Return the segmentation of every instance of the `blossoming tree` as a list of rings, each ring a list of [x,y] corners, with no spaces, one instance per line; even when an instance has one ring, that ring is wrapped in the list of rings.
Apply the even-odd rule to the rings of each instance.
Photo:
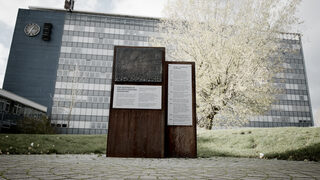
[[[199,125],[211,130],[213,126],[234,126],[246,124],[250,116],[259,115],[269,110],[271,104],[277,91],[272,79],[279,70],[279,64],[281,57],[276,55],[279,48],[278,43],[278,39],[279,32],[287,32],[294,25],[298,23],[295,13],[300,0],[269,0],[265,1],[249,0],[170,0],[165,8],[164,13],[165,17],[161,21],[159,26],[160,36],[150,39],[151,44],[155,46],[165,46],[167,49],[167,59],[177,61],[196,61],[196,67],[197,99],[197,108]]]

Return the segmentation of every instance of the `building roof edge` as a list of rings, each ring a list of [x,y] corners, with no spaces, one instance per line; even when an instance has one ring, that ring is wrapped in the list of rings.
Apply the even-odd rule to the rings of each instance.
[[[81,13],[95,15],[113,16],[119,16],[133,18],[141,18],[153,20],[159,20],[161,19],[160,17],[156,17],[140,16],[134,15],[118,14],[106,13],[98,12],[82,11],[72,10],[74,11],[70,12],[64,9],[47,8],[45,7],[29,6],[28,8],[32,10],[41,10],[54,11],[70,13]]]
[[[33,108],[44,112],[47,112],[47,107],[44,106],[20,96],[8,91],[4,90],[5,89],[0,89],[0,96],[2,96],[11,100],[16,101],[20,103]]]

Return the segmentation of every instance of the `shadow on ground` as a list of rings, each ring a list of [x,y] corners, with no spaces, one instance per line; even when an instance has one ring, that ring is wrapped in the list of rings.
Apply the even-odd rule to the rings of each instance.
[[[306,147],[294,150],[286,151],[282,153],[269,153],[265,154],[265,157],[268,158],[274,158],[288,160],[299,160],[320,161],[320,143],[315,143],[317,144],[314,144],[307,146]]]

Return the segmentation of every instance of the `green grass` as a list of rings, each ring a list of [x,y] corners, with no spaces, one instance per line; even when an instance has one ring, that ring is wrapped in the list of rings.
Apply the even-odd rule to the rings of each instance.
[[[20,134],[0,134],[0,151],[4,154],[49,154],[53,153],[60,154],[88,154],[93,153],[100,154],[106,152],[106,135],[56,135]],[[33,146],[30,144],[33,143]]]
[[[198,129],[198,157],[226,156],[237,157],[249,157],[258,158],[260,153],[264,153],[264,158],[272,159],[305,160],[320,161],[320,128],[258,128],[254,129],[219,130],[210,131]],[[37,135],[15,134],[0,134],[0,154],[50,154],[54,153],[59,154],[88,154],[92,153],[99,154],[105,154],[106,150],[106,135]]]
[[[320,161],[320,128],[258,128],[254,129],[221,130],[210,131],[198,129],[198,156],[201,157],[224,156],[241,157],[254,157],[258,158],[260,153],[264,153],[264,158],[270,159],[272,158],[292,160],[307,160]]]

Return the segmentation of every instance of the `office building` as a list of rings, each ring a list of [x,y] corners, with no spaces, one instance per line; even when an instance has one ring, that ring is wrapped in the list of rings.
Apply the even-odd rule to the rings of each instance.
[[[15,94],[2,89],[0,89],[0,133],[16,132],[19,121],[25,120],[23,119],[26,118],[31,118],[40,119],[41,117],[46,116],[47,111],[47,107],[43,106],[39,104],[22,97]]]
[[[58,10],[39,8],[31,9],[20,9],[18,15],[3,87],[10,91],[48,107],[48,112],[52,123],[58,128],[60,133],[87,134],[103,134],[107,132],[109,114],[113,56],[114,45],[131,46],[148,46],[148,38],[157,34],[156,29],[159,19],[155,18],[109,14]],[[297,34],[298,39],[284,39],[285,43],[291,44],[300,48],[299,55],[286,59],[286,68],[282,79],[286,82],[282,84],[286,91],[273,106],[269,114],[253,119],[249,126],[260,127],[291,126],[312,126],[311,108],[300,36]]]
[[[256,117],[252,117],[248,125],[250,127],[274,127],[295,126],[302,127],[313,126],[313,120],[310,97],[308,86],[306,70],[304,61],[303,48],[302,49],[301,35],[296,33],[279,33],[280,43],[280,49],[276,56],[282,56],[283,62],[283,71],[279,73],[274,77],[274,81],[278,87],[282,89],[282,93],[278,94],[276,97],[276,101],[272,104],[270,112],[265,113],[265,115]]]

